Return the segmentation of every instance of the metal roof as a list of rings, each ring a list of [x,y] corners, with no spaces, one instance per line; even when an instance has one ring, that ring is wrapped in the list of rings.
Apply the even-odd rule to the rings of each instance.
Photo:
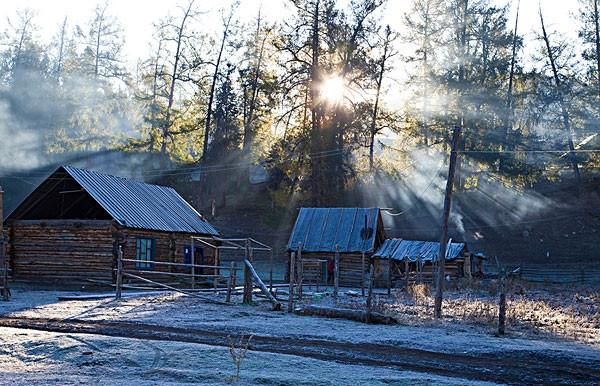
[[[296,251],[300,243],[304,252],[336,252],[336,244],[340,253],[363,252],[373,252],[379,224],[381,223],[379,208],[301,208],[288,243],[288,249]]]
[[[418,260],[425,261],[431,261],[436,260],[439,256],[439,251],[440,247],[439,242],[406,240],[400,239],[387,239],[372,257],[377,258],[390,259],[402,261],[414,261]],[[447,249],[446,260],[453,260],[459,257],[466,246],[464,243],[450,243]]]
[[[210,224],[188,203],[172,188],[149,184],[88,170],[80,169],[69,166],[61,167],[116,221],[121,225],[129,228],[214,235],[219,235],[218,231]]]

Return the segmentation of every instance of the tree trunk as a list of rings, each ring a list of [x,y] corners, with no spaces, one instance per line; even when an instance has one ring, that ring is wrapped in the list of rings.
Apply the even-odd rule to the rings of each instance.
[[[318,87],[320,79],[319,58],[320,53],[319,44],[319,16],[320,0],[316,0],[313,21],[311,45],[312,59],[309,84],[311,100],[311,189],[313,205],[320,206],[322,199],[321,163],[322,158],[320,157],[321,147],[321,120],[319,96]]]
[[[224,29],[221,43],[215,66],[214,72],[212,78],[208,104],[207,105],[207,112],[205,122],[205,128],[202,159],[206,163],[206,158],[208,154],[208,145],[210,133],[210,129],[212,114],[212,109],[214,98],[215,91],[219,73],[220,65],[222,58],[222,56],[227,39],[228,36],[230,23],[233,15],[233,8],[229,15],[227,20],[224,24]]]
[[[426,2],[426,8],[424,24],[424,30],[423,34],[424,38],[421,49],[423,54],[422,81],[423,82],[422,109],[422,127],[424,138],[425,146],[429,146],[428,108],[429,81],[428,72],[428,52],[430,40],[429,37],[430,7],[430,3]]]
[[[372,113],[370,129],[369,161],[369,171],[373,173],[374,155],[374,144],[375,136],[377,132],[377,117],[378,113],[381,89],[383,80],[383,76],[385,71],[385,67],[388,55],[390,30],[388,29],[386,32],[386,39],[384,45],[384,51],[380,61],[379,73],[377,78],[376,85],[376,94],[374,106]]]
[[[30,25],[33,16],[29,12],[25,14],[22,28],[18,43],[17,48],[14,59],[13,67],[12,71],[14,75],[18,68],[20,64],[23,47],[28,31],[29,23]]]
[[[260,44],[260,48],[258,48],[258,44],[261,27],[261,14],[259,10],[257,22],[257,27],[255,40],[256,48],[255,56],[257,59],[254,75],[252,80],[250,93],[251,93],[250,101],[248,103],[246,119],[244,122],[244,129],[243,152],[247,157],[249,153],[254,134],[254,126],[253,128],[254,115],[256,108],[256,101],[258,93],[258,85],[266,40],[268,35],[265,36]]]
[[[569,112],[565,102],[561,82],[549,39],[545,26],[542,12],[540,7],[539,12],[543,37],[547,51],[548,59],[550,63],[554,80],[556,85],[564,128],[567,136],[570,159],[576,180],[577,188],[577,194],[581,188],[581,180],[577,157],[575,151],[573,138],[574,136],[570,121]]]
[[[56,67],[56,77],[59,78],[62,70],[62,66],[64,58],[64,45],[66,33],[67,19],[67,17],[65,17],[61,28],[60,34],[59,49]]]
[[[374,149],[375,135],[375,131],[371,130],[370,134],[369,151],[369,171],[372,172],[374,167]]]
[[[465,66],[467,43],[467,26],[468,0],[463,0],[462,5],[463,7],[461,24],[459,36],[460,42],[460,56],[458,80],[459,94],[459,122],[461,129],[463,129],[465,124],[465,117],[464,110],[466,106],[463,98],[465,91],[466,71]],[[462,190],[464,185],[463,161],[460,157],[457,161],[456,170],[457,184],[457,190]],[[460,146],[460,150],[464,150],[463,146],[466,144],[466,137]]]
[[[434,302],[434,315],[437,320],[442,317],[442,305],[445,276],[445,261],[447,245],[449,216],[451,208],[453,187],[458,155],[457,151],[459,147],[462,128],[455,126],[452,138],[448,177],[446,187],[442,225],[442,230],[440,240],[440,246],[438,260],[438,270],[436,278],[436,292]]]
[[[594,12],[595,34],[595,46],[597,65],[598,95],[600,98],[600,17],[598,7],[598,0],[594,0]]]
[[[164,126],[162,132],[163,140],[161,144],[161,170],[166,170],[167,154],[167,142],[170,132],[172,108],[174,100],[175,85],[176,83],[179,66],[179,60],[180,62],[182,40],[185,29],[186,22],[190,15],[194,2],[195,1],[190,1],[189,5],[185,12],[178,30],[176,50],[174,60],[174,62],[171,74],[171,80],[169,88],[168,101]]]

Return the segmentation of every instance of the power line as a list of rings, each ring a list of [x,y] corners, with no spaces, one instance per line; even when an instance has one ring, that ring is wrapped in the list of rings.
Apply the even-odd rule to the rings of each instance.
[[[571,151],[569,150],[468,150],[458,151],[458,153],[463,154],[501,154],[505,153],[509,154],[522,153],[557,153],[561,154],[578,153],[600,153],[600,149],[580,149]]]

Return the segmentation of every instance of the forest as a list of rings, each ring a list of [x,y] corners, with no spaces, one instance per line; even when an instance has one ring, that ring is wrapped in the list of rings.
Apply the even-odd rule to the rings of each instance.
[[[453,218],[455,230],[466,231],[461,223],[471,199],[460,200],[460,193],[477,192],[503,211],[502,221],[521,222],[530,212],[546,215],[542,209],[583,199],[597,190],[600,146],[600,30],[598,0],[579,0],[577,13],[569,16],[578,40],[566,38],[545,21],[542,5],[534,20],[519,20],[520,1],[464,0],[413,0],[405,13],[394,16],[395,24],[385,24],[388,0],[287,0],[284,4],[288,14],[277,20],[265,17],[262,6],[251,17],[239,14],[239,2],[222,9],[207,11],[202,2],[181,0],[162,18],[155,21],[147,57],[127,58],[123,25],[108,3],[99,3],[86,21],[64,19],[51,37],[42,38],[34,9],[22,8],[8,19],[0,39],[0,179],[5,189],[27,190],[55,165],[90,159],[106,163],[94,167],[178,187],[197,208],[224,207],[251,197],[257,189],[275,213],[303,206],[343,206],[349,204],[389,207],[392,212],[420,211],[438,220],[453,127],[462,128],[455,188],[459,195]],[[535,31],[535,49],[523,50],[525,25]],[[116,157],[128,160],[131,170],[114,170]],[[483,222],[470,219],[476,226],[493,222],[489,214],[480,214]],[[491,203],[477,202],[473,211],[484,213]],[[565,195],[550,199],[539,192],[558,191]],[[26,193],[17,193],[9,207]]]

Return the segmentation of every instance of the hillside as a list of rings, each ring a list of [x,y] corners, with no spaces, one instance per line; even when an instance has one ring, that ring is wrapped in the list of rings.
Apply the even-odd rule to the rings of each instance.
[[[484,253],[488,256],[498,256],[502,261],[517,264],[523,262],[595,262],[600,261],[600,254],[597,249],[600,226],[600,198],[597,193],[597,181],[589,181],[580,199],[574,197],[570,186],[553,185],[553,190],[546,186],[539,186],[534,190],[519,192],[503,190],[490,193],[489,186],[455,194],[451,222],[450,235],[454,240],[467,242],[471,251]],[[289,208],[273,207],[267,189],[254,188],[239,195],[228,195],[226,207],[217,205],[215,218],[210,219],[226,236],[236,236],[249,235],[276,247],[279,257],[283,254],[298,209],[303,202],[290,203]],[[383,214],[387,236],[411,239],[435,240],[439,237],[441,202],[433,207],[430,201],[417,199],[408,206],[402,205],[402,199],[397,204],[389,197],[374,195],[369,198],[341,199],[339,206],[363,205],[395,208]],[[202,209],[205,215],[210,215],[210,207]]]

